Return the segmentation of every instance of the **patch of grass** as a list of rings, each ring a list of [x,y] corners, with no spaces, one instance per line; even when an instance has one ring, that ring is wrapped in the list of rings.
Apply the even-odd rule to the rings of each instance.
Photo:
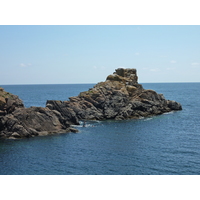
[[[9,98],[13,99],[13,95],[7,92],[2,92],[1,94],[0,92],[0,96],[4,98]]]

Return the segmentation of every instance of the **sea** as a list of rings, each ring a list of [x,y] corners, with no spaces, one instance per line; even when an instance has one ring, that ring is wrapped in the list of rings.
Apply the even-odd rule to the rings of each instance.
[[[78,133],[67,133],[55,135],[14,140],[4,139],[0,139],[0,175],[200,175],[200,83],[142,83],[144,89],[151,89],[163,94],[166,99],[174,100],[181,103],[183,110],[179,111],[171,112],[157,116],[138,119],[118,121],[113,120],[101,121],[86,121],[86,128],[81,125],[75,126],[79,131]],[[45,107],[46,100],[68,100],[68,97],[77,96],[80,92],[85,91],[94,86],[94,84],[59,84],[55,85],[0,85],[7,91],[17,95],[22,99],[26,107],[37,106]]]

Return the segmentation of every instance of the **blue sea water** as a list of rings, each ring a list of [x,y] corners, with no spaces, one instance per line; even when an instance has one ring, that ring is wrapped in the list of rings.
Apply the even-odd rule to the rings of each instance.
[[[86,127],[78,126],[79,132],[78,134],[71,133],[49,136],[17,140],[0,140],[0,174],[5,175],[7,174],[12,175],[16,174],[27,175],[103,175],[147,175],[156,174],[165,175],[200,174],[200,120],[199,116],[200,110],[200,83],[155,83],[147,84],[142,84],[145,89],[152,89],[159,93],[164,94],[165,98],[177,101],[182,104],[183,110],[152,117],[135,120],[115,121],[88,121]],[[68,100],[68,97],[78,95],[80,91],[85,91],[94,86],[91,84],[67,84],[65,85],[13,85],[1,86],[7,91],[17,95],[23,100],[26,107],[35,106],[45,106],[46,100]]]

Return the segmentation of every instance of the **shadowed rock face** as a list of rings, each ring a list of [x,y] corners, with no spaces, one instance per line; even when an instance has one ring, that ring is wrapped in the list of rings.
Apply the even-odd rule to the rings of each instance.
[[[138,84],[137,80],[138,80],[136,69],[128,69],[118,68],[113,74],[108,76],[105,82],[101,82],[96,85],[91,89],[85,92],[81,92],[77,97],[71,97],[69,101],[47,101],[46,107],[52,110],[58,110],[64,118],[67,114],[67,120],[74,124],[78,124],[78,120],[97,120],[114,119],[118,120],[123,119],[144,117],[161,114],[167,112],[174,110],[182,110],[181,104],[174,101],[166,100],[162,94],[158,94],[152,90],[147,90],[143,89],[142,85]],[[69,112],[73,116],[73,120],[70,120]]]

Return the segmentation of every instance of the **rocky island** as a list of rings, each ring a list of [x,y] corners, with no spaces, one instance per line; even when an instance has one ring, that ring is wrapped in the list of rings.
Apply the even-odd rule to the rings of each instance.
[[[141,84],[138,84],[138,79],[136,69],[130,69],[118,68],[113,74],[108,76],[105,82],[101,82],[97,84],[92,88],[85,92],[81,92],[78,96],[69,98],[69,101],[47,100],[45,108],[35,107],[25,108],[21,100],[16,96],[6,92],[1,87],[0,92],[0,138],[16,138],[31,137],[56,133],[76,132],[78,131],[70,126],[73,125],[78,125],[80,120],[104,120],[108,119],[119,120],[152,116],[157,115],[176,110],[182,110],[182,107],[180,103],[170,100],[166,100],[162,94],[158,94],[154,91],[144,89]]]
[[[146,117],[154,115],[157,115],[174,110],[182,110],[181,104],[170,100],[166,100],[162,94],[158,94],[152,90],[145,90],[140,83],[138,85],[138,79],[136,69],[128,69],[118,68],[114,74],[108,76],[105,82],[101,82],[96,85],[92,88],[85,92],[81,92],[77,97],[70,97],[68,101],[47,101],[46,106],[50,109],[59,111],[63,117],[70,121],[74,124],[78,124],[80,120],[104,120],[109,119],[120,120],[134,118]]]

